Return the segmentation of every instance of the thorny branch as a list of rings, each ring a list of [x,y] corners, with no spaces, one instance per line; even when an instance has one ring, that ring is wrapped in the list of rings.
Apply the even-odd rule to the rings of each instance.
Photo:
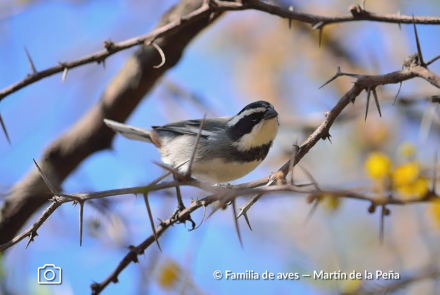
[[[155,42],[158,38],[171,35],[182,28],[200,19],[208,16],[215,12],[247,10],[256,10],[264,12],[288,19],[311,24],[314,29],[319,29],[321,33],[324,27],[328,25],[357,21],[368,21],[403,24],[411,24],[436,25],[440,24],[440,17],[433,17],[411,16],[396,14],[376,14],[358,7],[350,8],[351,15],[345,15],[329,17],[300,12],[287,8],[281,7],[277,5],[255,0],[250,0],[241,2],[212,0],[207,0],[200,8],[147,34],[131,38],[120,42],[106,41],[103,42],[104,49],[92,54],[71,61],[61,62],[57,65],[40,71],[36,70],[33,62],[26,49],[26,53],[31,65],[32,73],[27,75],[24,79],[7,87],[0,91],[0,101],[9,95],[23,88],[40,80],[58,73],[63,73],[63,81],[69,70],[84,65],[92,63],[103,63],[110,56],[116,53],[130,48],[135,46],[144,44],[154,46],[161,57],[161,63],[153,67],[158,68],[162,66],[166,60],[162,50]],[[429,61],[428,65],[436,60]]]
[[[293,162],[290,158],[279,170],[278,173],[274,173],[269,176],[250,182],[231,186],[219,186],[193,179],[187,179],[183,177],[181,181],[156,182],[145,186],[88,193],[69,194],[53,193],[59,196],[43,213],[36,223],[23,233],[7,243],[0,246],[0,250],[3,251],[27,237],[31,240],[36,236],[37,230],[52,213],[63,203],[80,200],[84,202],[88,200],[126,194],[134,194],[145,193],[179,186],[193,186],[214,194],[202,200],[194,201],[189,207],[178,213],[176,217],[163,221],[151,236],[138,246],[132,248],[114,272],[102,283],[93,285],[94,294],[98,294],[111,282],[116,282],[118,274],[131,262],[137,262],[137,255],[141,253],[172,224],[185,220],[194,211],[226,196],[233,199],[238,196],[260,195],[272,193],[291,192],[314,196],[331,195],[339,197],[367,201],[374,206],[397,205],[402,205],[420,202],[428,202],[438,197],[435,191],[430,191],[425,198],[412,199],[403,201],[397,198],[390,198],[386,196],[373,196],[356,192],[340,190],[307,189],[291,184],[281,184],[276,180],[285,177],[293,165],[297,164],[320,139],[326,139],[330,137],[329,129],[343,109],[364,90],[382,85],[402,82],[415,77],[421,77],[437,87],[440,88],[435,79],[428,79],[436,75],[427,69],[420,66],[412,66],[403,70],[383,75],[359,75],[352,88],[343,96],[332,110],[328,112],[325,120],[299,148],[298,152],[295,153]],[[250,207],[241,211],[242,216]],[[271,182],[275,185],[267,185]]]
[[[366,193],[355,192],[348,190],[324,190],[319,187],[312,189],[302,188],[286,181],[287,174],[293,172],[293,168],[320,139],[331,139],[329,131],[336,119],[347,106],[357,98],[362,91],[372,91],[380,114],[379,101],[376,92],[376,87],[387,84],[396,84],[417,77],[424,79],[434,86],[440,89],[440,78],[426,67],[437,58],[425,64],[422,58],[419,42],[417,37],[418,51],[418,61],[410,60],[402,70],[383,75],[363,75],[343,73],[338,68],[338,73],[328,83],[341,76],[348,76],[356,78],[354,85],[339,101],[332,110],[328,112],[324,121],[295,152],[293,157],[281,167],[278,172],[254,181],[233,186],[222,187],[199,181],[187,176],[179,181],[160,182],[164,177],[146,186],[83,194],[66,194],[57,192],[39,168],[41,175],[54,196],[50,205],[30,228],[10,241],[0,246],[0,251],[4,251],[27,237],[29,238],[28,246],[37,235],[37,231],[52,213],[63,204],[69,202],[80,202],[80,223],[82,223],[82,212],[84,203],[88,200],[126,194],[144,194],[151,222],[152,216],[148,201],[148,193],[163,189],[181,186],[190,186],[214,193],[201,200],[193,201],[189,206],[168,219],[163,221],[154,229],[153,221],[153,234],[137,246],[130,246],[130,251],[123,259],[112,273],[101,283],[96,283],[91,286],[93,294],[98,294],[112,282],[117,283],[119,274],[132,262],[138,262],[138,258],[155,240],[159,247],[158,238],[172,225],[188,219],[191,213],[202,207],[206,207],[216,201],[225,201],[225,196],[232,202],[235,216],[235,199],[239,196],[245,196],[257,194],[258,198],[266,194],[288,192],[318,197],[324,195],[331,195],[339,197],[366,201],[372,204],[369,209],[378,206],[382,206],[382,219],[387,205],[402,205],[423,202],[429,202],[438,198],[434,186],[424,198],[416,198],[403,201],[396,197],[382,196],[372,196]],[[43,78],[87,63],[104,61],[110,55],[127,48],[144,43],[154,46],[154,39],[163,36],[198,17],[214,10],[219,11],[253,9],[263,11],[283,17],[313,24],[320,29],[329,24],[363,20],[398,23],[440,24],[440,18],[426,17],[412,17],[397,15],[386,15],[382,16],[371,13],[362,8],[358,7],[351,9],[352,16],[332,17],[324,17],[301,13],[290,10],[285,10],[277,6],[257,1],[248,0],[242,3],[219,1],[206,1],[202,7],[177,22],[173,22],[149,34],[118,43],[107,43],[106,50],[68,64],[64,63],[59,66],[30,75],[24,80],[0,92],[0,100],[6,96],[22,88]],[[248,206],[241,209],[240,215],[247,217],[246,213],[255,202]],[[156,47],[162,59],[161,66],[165,63],[165,57],[160,47]],[[80,225],[80,240],[82,240],[82,225]],[[241,241],[237,222],[236,224],[237,232]]]
[[[425,197],[408,200],[403,201],[395,197],[386,196],[372,197],[365,194],[349,191],[328,191],[320,189],[301,189],[294,185],[278,185],[276,179],[281,176],[285,178],[292,166],[296,165],[319,140],[330,138],[329,130],[333,123],[341,112],[350,102],[354,101],[361,92],[368,89],[374,89],[378,86],[388,84],[396,84],[417,77],[423,78],[436,87],[440,89],[440,84],[436,75],[426,68],[420,65],[411,64],[399,71],[383,75],[355,75],[357,79],[352,88],[343,96],[332,110],[327,115],[326,119],[304,143],[299,147],[299,151],[294,154],[294,158],[286,162],[278,171],[270,176],[261,179],[227,188],[216,188],[216,190],[223,189],[233,190],[225,194],[236,197],[246,195],[252,195],[257,194],[257,198],[268,193],[292,192],[301,193],[317,197],[325,195],[329,195],[366,201],[371,204],[367,210],[373,214],[376,206],[382,206],[382,211],[381,218],[389,214],[389,210],[385,205],[400,205],[437,200],[439,197],[434,190],[430,190]],[[137,252],[130,251],[124,258],[113,273],[105,280],[101,283],[96,283],[92,285],[93,294],[98,294],[111,282],[117,282],[118,274],[132,261],[137,262],[137,253],[142,253],[155,240],[151,236],[135,248]],[[186,209],[185,213],[189,214],[201,207],[200,203],[194,202],[191,206]],[[214,195],[203,199],[204,206],[211,204],[213,200],[217,200]],[[206,185],[192,179],[192,185],[207,190]],[[247,218],[246,213],[255,201],[251,205],[240,208],[241,214]],[[168,228],[161,225],[155,231],[161,233]],[[258,187],[263,185],[267,185],[264,187]],[[169,220],[164,223],[169,224]],[[272,182],[276,184],[271,186]]]

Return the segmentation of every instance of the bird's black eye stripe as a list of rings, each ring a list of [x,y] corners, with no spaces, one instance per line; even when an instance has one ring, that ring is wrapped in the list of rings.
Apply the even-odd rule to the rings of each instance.
[[[265,113],[263,112],[255,112],[242,118],[234,125],[229,127],[227,132],[229,136],[232,140],[237,140],[242,137],[242,136],[251,132],[253,127],[259,123],[263,118]]]

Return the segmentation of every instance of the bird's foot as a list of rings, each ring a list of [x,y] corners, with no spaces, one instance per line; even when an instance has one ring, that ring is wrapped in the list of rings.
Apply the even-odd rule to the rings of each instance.
[[[176,223],[179,224],[184,223],[186,226],[186,223],[187,221],[191,223],[191,227],[190,231],[195,229],[196,225],[196,224],[191,217],[191,216],[189,213],[185,212],[186,207],[183,205],[179,205],[177,209],[173,212],[173,214],[171,218],[171,221]]]

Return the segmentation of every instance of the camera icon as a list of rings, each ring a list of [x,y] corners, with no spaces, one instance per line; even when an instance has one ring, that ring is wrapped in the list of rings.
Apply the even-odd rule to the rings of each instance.
[[[62,271],[60,267],[57,267],[53,264],[46,264],[42,267],[38,267],[38,284],[43,285],[48,285],[52,284],[53,285],[57,284],[61,284],[62,280]]]

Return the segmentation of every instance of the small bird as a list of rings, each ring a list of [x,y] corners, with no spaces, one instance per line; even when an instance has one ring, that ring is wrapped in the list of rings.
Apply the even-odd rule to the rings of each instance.
[[[253,171],[266,157],[278,131],[278,114],[270,103],[263,101],[256,101],[245,106],[237,115],[230,117],[207,118],[204,122],[191,171],[191,175],[200,180],[216,183],[223,183],[238,179]],[[152,143],[159,149],[163,163],[175,168],[181,173],[186,174],[196,141],[196,138],[203,120],[193,120],[181,121],[161,126],[152,126],[152,130],[147,130],[119,123],[108,119],[104,119],[105,124],[112,129],[128,138]]]

